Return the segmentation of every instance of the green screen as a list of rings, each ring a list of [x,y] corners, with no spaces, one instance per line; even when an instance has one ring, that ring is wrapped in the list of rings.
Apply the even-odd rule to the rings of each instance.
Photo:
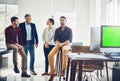
[[[120,27],[114,26],[103,26],[102,29],[102,33],[101,31],[102,35],[101,33],[102,37],[102,46],[105,47],[120,47]]]

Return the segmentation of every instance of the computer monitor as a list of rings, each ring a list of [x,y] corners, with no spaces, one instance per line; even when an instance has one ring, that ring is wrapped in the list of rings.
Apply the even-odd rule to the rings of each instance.
[[[100,51],[103,52],[120,52],[120,26],[112,26],[102,25],[101,28],[101,38]]]
[[[96,26],[97,27],[91,27],[90,32],[90,50],[100,50],[100,39],[101,35],[100,37],[101,33],[101,28]]]

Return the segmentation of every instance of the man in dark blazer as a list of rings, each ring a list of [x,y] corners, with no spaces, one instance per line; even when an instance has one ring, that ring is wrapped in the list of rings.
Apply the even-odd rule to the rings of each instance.
[[[38,45],[38,37],[35,24],[33,23],[31,23],[31,15],[30,14],[26,14],[25,17],[25,22],[19,24],[20,30],[21,28],[23,43],[23,45],[25,53],[28,55],[28,51],[29,51],[30,57],[30,73],[33,75],[37,75],[37,74],[34,70],[34,64],[35,58],[35,54],[34,45],[37,49]],[[27,66],[26,64],[26,68],[27,70]]]

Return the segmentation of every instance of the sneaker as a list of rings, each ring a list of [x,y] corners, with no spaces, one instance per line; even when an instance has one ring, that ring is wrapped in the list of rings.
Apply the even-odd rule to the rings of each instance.
[[[19,67],[15,67],[14,70],[15,73],[20,73],[19,69],[17,68]]]
[[[48,81],[53,81],[55,76],[55,74],[51,74],[51,75]]]
[[[22,77],[32,77],[26,73],[22,73],[21,76]]]
[[[38,74],[34,71],[30,71],[30,72],[32,75],[36,75]]]

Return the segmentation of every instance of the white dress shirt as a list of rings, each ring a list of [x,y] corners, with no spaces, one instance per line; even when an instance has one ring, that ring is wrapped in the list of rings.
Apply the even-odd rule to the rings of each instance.
[[[27,37],[27,40],[31,40],[31,25],[26,23],[25,24]]]

